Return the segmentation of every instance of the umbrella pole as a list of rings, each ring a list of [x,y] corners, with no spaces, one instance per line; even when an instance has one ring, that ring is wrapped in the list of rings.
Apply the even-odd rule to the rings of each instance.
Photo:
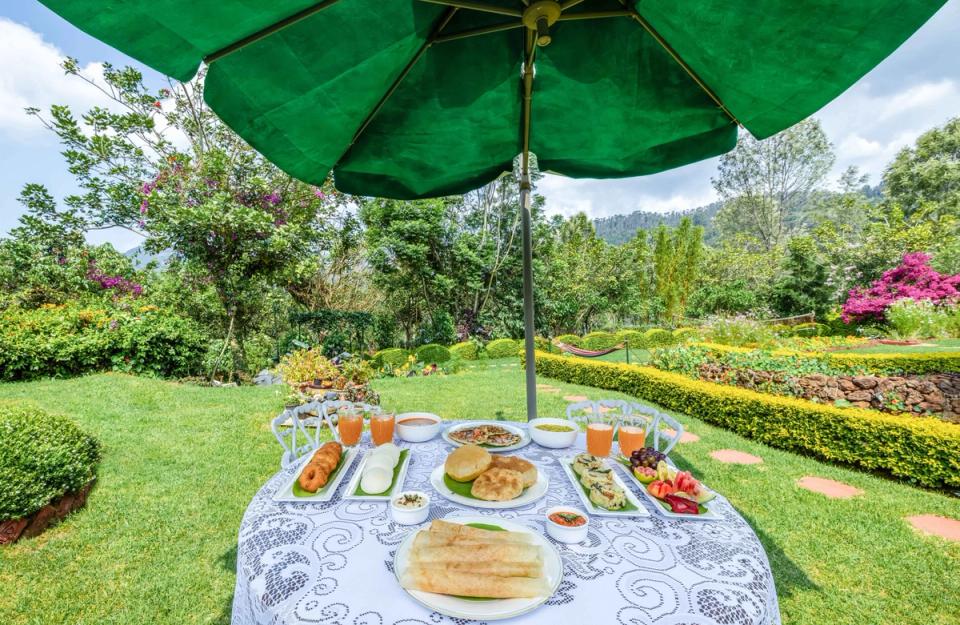
[[[525,369],[526,382],[527,421],[537,418],[536,369],[534,353],[534,315],[533,292],[531,218],[530,210],[531,202],[531,192],[529,174],[528,159],[525,153],[522,159],[522,168],[520,186],[521,219],[522,233],[523,289]]]

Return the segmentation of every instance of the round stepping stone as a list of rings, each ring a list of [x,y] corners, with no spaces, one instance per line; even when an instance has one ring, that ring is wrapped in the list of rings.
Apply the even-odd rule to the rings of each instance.
[[[679,439],[679,443],[694,443],[699,441],[700,437],[697,435],[687,431],[684,431]],[[675,430],[668,428],[664,428],[661,432],[666,435],[671,437],[675,435]]]
[[[579,395],[567,395],[562,398],[569,402],[575,402],[586,401],[589,399],[587,396]]]
[[[906,517],[906,520],[916,529],[922,533],[937,536],[950,541],[960,542],[960,520],[958,520],[938,515],[926,514]]]
[[[748,465],[759,464],[763,462],[762,458],[757,456],[736,450],[726,449],[721,449],[708,453],[712,458],[720,462],[728,464],[735,464]]]
[[[561,393],[560,389],[556,388],[541,388],[540,391],[545,393],[556,394]]]
[[[833,480],[812,476],[805,476],[797,481],[797,486],[804,489],[821,494],[832,499],[848,499],[865,493],[861,489]]]

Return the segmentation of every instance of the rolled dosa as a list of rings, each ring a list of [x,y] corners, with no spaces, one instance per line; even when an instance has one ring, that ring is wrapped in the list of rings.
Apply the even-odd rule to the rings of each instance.
[[[443,570],[412,564],[400,575],[400,583],[404,588],[429,592],[470,597],[501,598],[521,598],[545,596],[549,591],[546,582],[543,578],[517,577],[509,577],[471,573],[460,573],[452,575]]]
[[[417,568],[429,569],[440,574],[457,576],[462,573],[508,577],[540,577],[543,573],[542,563],[498,562],[416,562]]]
[[[433,520],[428,533],[457,536],[467,538],[479,539],[485,542],[533,543],[533,537],[529,534],[521,532],[500,531],[488,530],[440,520]]]
[[[411,550],[411,559],[421,562],[512,562],[535,563],[541,562],[540,547],[533,545],[504,543],[500,544],[488,544],[478,545],[449,545],[433,547],[425,547]]]
[[[485,538],[463,537],[451,534],[439,534],[431,532],[419,532],[414,539],[414,548],[448,546],[448,545],[459,546],[481,546],[504,545],[524,545],[530,543],[524,543],[509,541],[501,541],[490,538]]]

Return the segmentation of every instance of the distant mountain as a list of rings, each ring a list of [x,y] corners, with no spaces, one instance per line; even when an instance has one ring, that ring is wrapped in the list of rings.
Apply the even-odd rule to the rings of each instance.
[[[714,241],[716,237],[716,232],[713,227],[713,220],[721,206],[721,202],[715,202],[708,205],[684,211],[677,211],[665,213],[638,211],[625,215],[616,215],[594,220],[594,224],[598,237],[611,244],[623,244],[633,238],[638,230],[644,230],[652,233],[661,223],[669,227],[676,227],[683,217],[690,217],[694,224],[703,226],[705,241],[710,242]]]
[[[136,269],[141,270],[152,262],[156,263],[157,268],[161,269],[167,265],[174,253],[172,250],[165,250],[156,254],[151,254],[143,250],[141,245],[124,252],[124,255],[131,259]]]

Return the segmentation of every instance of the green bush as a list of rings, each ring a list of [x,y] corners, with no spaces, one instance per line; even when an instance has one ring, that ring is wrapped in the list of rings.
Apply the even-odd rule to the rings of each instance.
[[[513,357],[517,356],[521,346],[520,342],[507,338],[503,338],[492,341],[486,345],[486,353],[490,359]]]
[[[685,327],[676,328],[672,333],[675,343],[683,344],[687,342],[696,340],[699,336],[699,331],[697,328]]]
[[[574,359],[538,353],[535,361],[538,373],[561,381],[619,391],[656,403],[668,409],[686,413],[774,447],[809,454],[828,461],[857,465],[868,470],[880,470],[928,487],[960,487],[960,427],[932,418],[892,415],[869,410],[850,408],[842,409],[793,398],[770,395],[735,387],[705,382],[648,367]]]
[[[25,517],[67,493],[77,492],[94,477],[97,463],[102,455],[99,441],[84,432],[69,418],[14,404],[0,404],[0,521]]]
[[[812,322],[807,322],[792,326],[792,336],[807,337],[820,336],[826,333],[827,327],[823,324]]]
[[[582,347],[582,339],[578,335],[572,334],[562,334],[554,338],[557,342],[561,342],[567,345],[575,347]]]
[[[452,345],[449,349],[451,355],[459,359],[467,361],[473,361],[478,359],[479,357],[477,346],[473,341],[465,341]]]
[[[191,320],[152,306],[144,306],[133,310],[86,307],[76,302],[63,305],[45,305],[35,309],[9,307],[0,312],[0,380],[21,380],[39,377],[68,377],[113,368],[129,372],[176,376],[188,375],[200,371],[206,343],[198,326]]]
[[[402,348],[388,348],[379,351],[374,354],[373,363],[376,368],[381,368],[388,365],[395,368],[401,366],[406,362],[409,355],[408,351]]]
[[[616,335],[608,332],[597,331],[589,333],[583,337],[581,346],[585,349],[594,351],[598,351],[612,348],[616,346],[619,342]]]
[[[823,354],[831,365],[842,370],[855,373],[861,371],[879,375],[953,373],[960,373],[960,350],[949,352],[905,353],[876,353],[830,352]]]
[[[616,333],[618,343],[624,343],[629,342],[629,347],[633,349],[642,349],[647,346],[645,336],[643,332],[636,330],[621,330]]]
[[[559,348],[554,345],[551,341],[544,337],[536,336],[534,339],[535,349],[549,353],[560,353]],[[521,342],[520,348],[521,350],[525,347]]]
[[[449,349],[439,344],[427,344],[418,348],[415,353],[417,361],[427,364],[437,364],[446,362],[451,359],[451,353]]]
[[[672,345],[676,342],[672,333],[667,330],[659,328],[651,328],[644,333],[645,347],[652,348],[663,347]]]

